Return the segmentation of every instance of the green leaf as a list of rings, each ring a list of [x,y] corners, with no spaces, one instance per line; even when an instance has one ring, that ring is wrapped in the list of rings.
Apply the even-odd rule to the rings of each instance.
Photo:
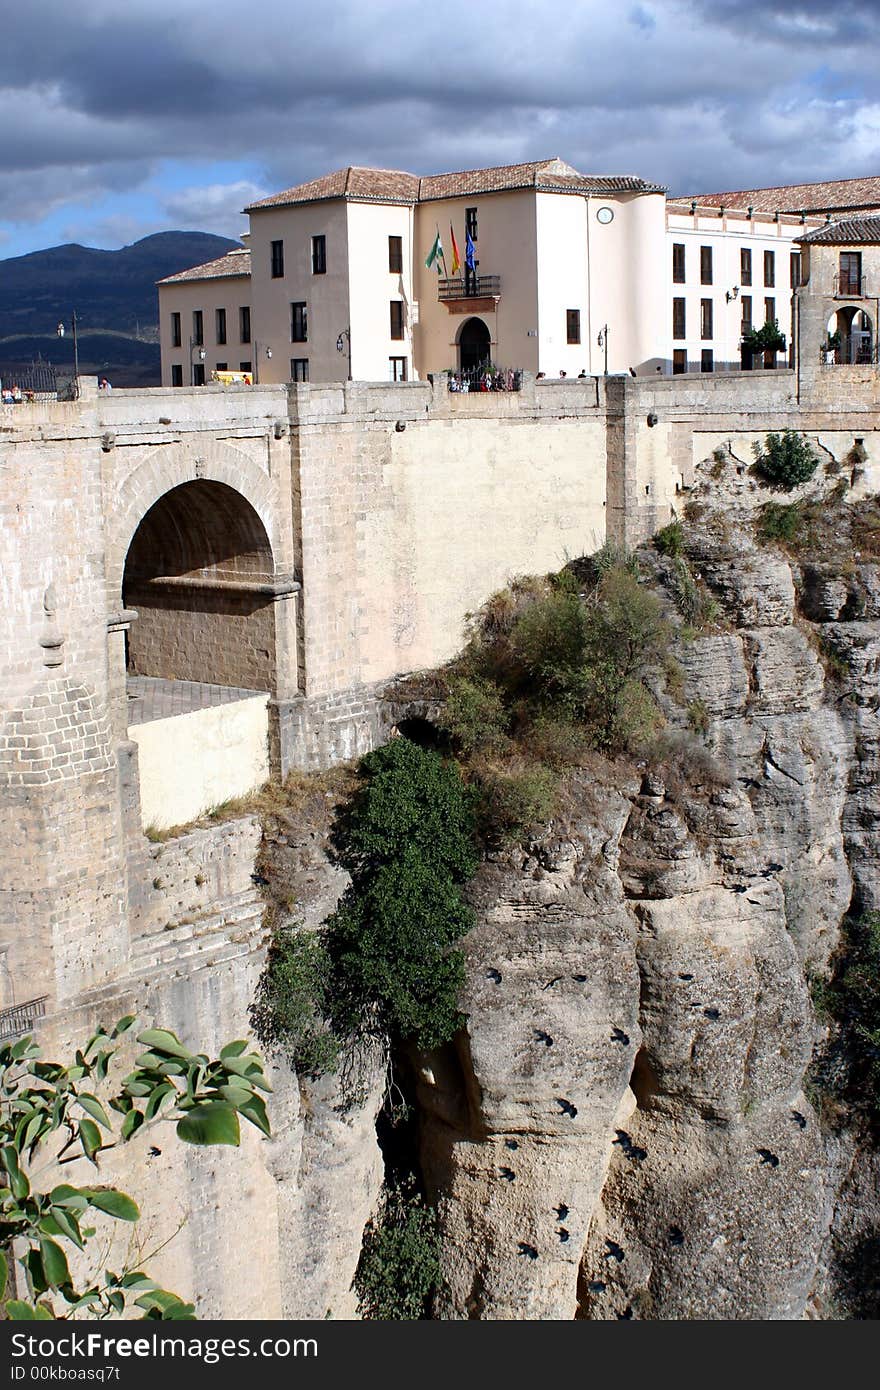
[[[84,1194],[88,1196],[90,1205],[98,1210],[110,1215],[119,1220],[133,1222],[139,1220],[140,1214],[138,1206],[129,1196],[114,1189],[84,1189]]]
[[[189,1061],[192,1056],[191,1052],[182,1045],[174,1033],[163,1029],[149,1029],[137,1035],[137,1042],[155,1052]]]
[[[124,1309],[125,1303],[125,1296],[119,1291],[108,1294],[108,1301],[115,1311],[121,1314]]]
[[[43,1236],[39,1243],[44,1274],[47,1282],[50,1286],[55,1287],[69,1283],[70,1277],[66,1256],[60,1246],[52,1240]]]
[[[95,1156],[101,1147],[101,1135],[97,1126],[91,1119],[83,1119],[79,1125],[79,1135],[84,1152],[91,1161],[95,1163]]]
[[[8,1262],[6,1256],[2,1250],[0,1250],[0,1300],[5,1290],[8,1273]]]
[[[5,1308],[7,1317],[12,1320],[35,1320],[37,1316],[34,1307],[26,1302],[19,1300],[11,1300],[6,1303]]]
[[[170,1082],[163,1082],[154,1089],[147,1102],[144,1113],[145,1120],[149,1121],[157,1114],[163,1103],[170,1096],[176,1095],[176,1089]]]
[[[197,1105],[178,1121],[176,1126],[178,1137],[185,1142],[197,1145],[227,1145],[238,1146],[240,1142],[240,1128],[237,1114],[230,1106],[219,1102],[208,1102]]]
[[[126,1116],[121,1127],[120,1132],[122,1140],[126,1141],[131,1138],[144,1123],[144,1118],[141,1112],[132,1109]]]
[[[225,1045],[221,1050],[219,1056],[221,1061],[226,1061],[228,1058],[237,1057],[244,1053],[248,1045],[246,1040],[236,1040]]]
[[[123,1277],[121,1283],[123,1288],[129,1289],[140,1288],[145,1292],[155,1290],[159,1287],[154,1281],[141,1271],[131,1271]]]
[[[78,1212],[84,1211],[88,1205],[88,1201],[82,1190],[78,1189],[66,1184],[61,1184],[52,1189],[49,1195],[50,1201],[54,1207],[63,1207]]]
[[[30,1185],[26,1175],[21,1170],[19,1166],[18,1155],[13,1145],[5,1145],[0,1153],[4,1166],[9,1176],[11,1189],[14,1196],[19,1201],[24,1199],[30,1194]]]
[[[52,1310],[46,1305],[42,1303],[37,1303],[34,1312],[34,1320],[55,1320]]]
[[[220,1089],[224,1099],[266,1135],[271,1137],[271,1131],[264,1101],[258,1096],[251,1092],[243,1092],[232,1086],[225,1086]]]
[[[77,1220],[69,1211],[62,1207],[52,1206],[51,1211],[51,1218],[58,1228],[58,1232],[72,1241],[78,1248],[83,1249],[84,1245]]]
[[[102,1104],[94,1095],[87,1093],[80,1093],[77,1097],[77,1101],[84,1110],[108,1130],[111,1128],[110,1120]]]
[[[111,1038],[115,1039],[131,1029],[136,1020],[136,1015],[127,1015],[118,1020],[111,1032]]]

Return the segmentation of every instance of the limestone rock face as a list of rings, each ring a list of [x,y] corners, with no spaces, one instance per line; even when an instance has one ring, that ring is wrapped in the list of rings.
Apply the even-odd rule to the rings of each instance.
[[[690,768],[597,768],[568,788],[575,809],[566,826],[483,865],[472,887],[479,923],[468,939],[467,1029],[454,1050],[419,1059],[423,1173],[440,1214],[447,1281],[437,1312],[447,1318],[776,1319],[877,1315],[878,1155],[861,1136],[827,1133],[803,1090],[812,1052],[822,1033],[811,1004],[807,974],[826,971],[846,912],[880,908],[878,669],[878,566],[796,565],[779,550],[754,543],[745,510],[763,499],[741,488],[732,510],[687,528],[691,572],[723,606],[722,622],[678,646],[684,680],[678,713],[667,700],[669,721],[682,723],[682,708],[699,701],[705,748]],[[655,573],[671,592],[671,566],[655,560]]]

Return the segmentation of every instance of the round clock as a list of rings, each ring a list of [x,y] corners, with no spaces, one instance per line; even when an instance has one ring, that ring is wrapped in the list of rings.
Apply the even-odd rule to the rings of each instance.
[[[614,215],[613,211],[610,207],[604,206],[599,208],[596,215],[599,222],[605,224],[612,222]]]

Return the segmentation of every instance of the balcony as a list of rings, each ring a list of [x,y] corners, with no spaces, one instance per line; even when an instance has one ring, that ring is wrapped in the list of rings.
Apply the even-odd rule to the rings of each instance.
[[[832,290],[833,297],[838,298],[858,299],[866,297],[866,279],[865,275],[855,276],[844,273],[834,275]]]
[[[42,996],[32,1000],[0,1010],[0,1042],[8,1041],[30,1033],[33,1029],[35,1021],[44,1017],[47,996]]]
[[[438,280],[438,299],[447,305],[450,313],[465,313],[494,310],[501,295],[500,276],[470,275],[463,278],[448,278]]]

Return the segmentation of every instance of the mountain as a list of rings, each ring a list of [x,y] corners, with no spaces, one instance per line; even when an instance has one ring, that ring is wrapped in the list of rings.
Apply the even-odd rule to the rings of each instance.
[[[159,384],[157,280],[180,270],[216,258],[240,243],[210,233],[170,231],[149,236],[119,250],[109,251],[69,244],[0,261],[0,378],[15,374],[11,369],[40,357],[59,366],[72,364],[73,348],[69,327],[73,311],[77,317],[81,371],[97,371],[120,385]],[[55,327],[63,320],[68,330],[64,340],[58,340]]]

